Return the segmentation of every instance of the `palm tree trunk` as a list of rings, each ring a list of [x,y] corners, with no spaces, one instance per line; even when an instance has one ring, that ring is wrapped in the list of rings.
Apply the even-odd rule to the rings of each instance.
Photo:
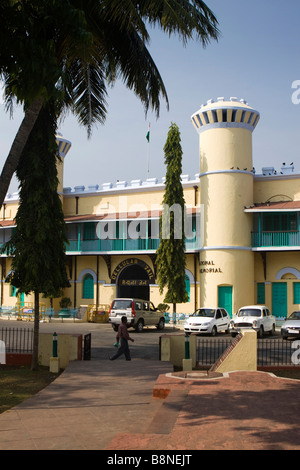
[[[30,107],[26,110],[25,115],[16,135],[12,145],[9,153],[7,157],[0,176],[0,210],[8,190],[13,175],[17,168],[20,157],[25,146],[28,138],[35,123],[41,109],[43,105],[43,98],[38,98],[32,103]]]
[[[33,353],[32,357],[31,370],[37,370],[38,368],[38,358],[39,336],[39,293],[35,291],[34,294],[34,328],[33,349]]]

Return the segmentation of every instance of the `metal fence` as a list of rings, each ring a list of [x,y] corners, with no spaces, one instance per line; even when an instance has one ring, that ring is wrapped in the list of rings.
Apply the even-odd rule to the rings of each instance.
[[[257,340],[257,364],[259,367],[278,366],[299,366],[297,359],[300,358],[300,352],[297,355],[297,350],[295,347],[294,341],[286,341],[279,338],[273,338],[269,339],[266,338]],[[197,337],[197,362],[198,366],[209,367],[215,363],[227,348],[231,345],[233,338],[226,337],[224,338],[209,338]],[[297,349],[300,351],[300,347]]]
[[[259,339],[257,342],[258,345],[257,350],[257,362],[258,366],[291,366],[300,365],[293,361],[293,356],[295,352],[293,345],[294,341],[289,340],[289,341],[282,340],[281,338],[276,338],[272,339],[267,339],[269,340]]]
[[[33,349],[33,329],[21,328],[0,328],[0,341],[4,341],[5,349],[6,353],[32,353]]]
[[[223,353],[230,345],[233,339],[231,338],[215,338],[217,339],[197,337],[197,364],[200,366],[212,366],[219,358]]]
[[[23,328],[9,328],[0,328],[0,340],[5,344],[5,353],[18,353],[20,354],[25,353],[29,354],[33,352],[33,343],[34,333],[33,329]],[[83,360],[91,360],[91,333],[84,336],[83,349]]]

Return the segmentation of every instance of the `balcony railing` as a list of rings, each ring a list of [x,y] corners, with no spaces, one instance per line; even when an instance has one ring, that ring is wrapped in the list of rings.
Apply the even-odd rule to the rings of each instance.
[[[69,244],[66,245],[66,252],[104,252],[125,251],[129,252],[142,251],[156,251],[158,248],[160,243],[160,239],[108,239],[102,240],[98,239],[87,240],[69,239]],[[185,242],[186,251],[196,251],[200,249],[200,239],[197,236],[193,239],[187,239]],[[4,245],[0,243],[0,248]]]
[[[296,231],[262,231],[260,232],[252,232],[252,247],[291,247],[300,246],[300,232]]]
[[[69,239],[69,243],[66,247],[66,252],[102,252],[125,251],[156,251],[158,248],[160,243],[160,239],[143,238],[133,239],[98,239],[87,240]],[[193,238],[185,241],[186,250],[194,251],[200,248],[200,241],[198,237]]]

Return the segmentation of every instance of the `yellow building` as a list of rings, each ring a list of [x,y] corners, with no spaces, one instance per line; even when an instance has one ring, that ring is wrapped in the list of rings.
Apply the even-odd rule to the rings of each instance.
[[[191,121],[199,135],[199,150],[200,166],[199,173],[193,177],[182,175],[187,217],[185,234],[187,259],[186,270],[186,285],[190,302],[177,306],[177,312],[191,313],[199,306],[218,306],[226,308],[231,315],[243,305],[258,303],[267,304],[275,316],[285,316],[300,307],[300,263],[298,255],[300,247],[300,175],[295,174],[293,165],[285,165],[277,172],[272,168],[264,168],[260,175],[253,169],[252,146],[252,134],[259,120],[259,112],[250,107],[244,100],[219,98],[208,102],[192,115]],[[71,287],[65,290],[64,295],[71,298],[73,307],[90,304],[110,304],[115,296],[149,298],[156,305],[163,301],[156,283],[155,257],[159,241],[159,222],[165,182],[154,179],[123,181],[88,187],[63,188],[63,164],[59,167],[60,187],[69,241],[67,248],[69,274]],[[9,239],[18,205],[18,194],[7,196],[0,215],[0,244]],[[2,306],[12,306],[16,303],[15,289],[4,281],[10,269],[10,259],[1,256],[1,271],[0,300]],[[65,158],[72,144],[58,135],[60,154]],[[30,301],[30,296],[20,301]]]

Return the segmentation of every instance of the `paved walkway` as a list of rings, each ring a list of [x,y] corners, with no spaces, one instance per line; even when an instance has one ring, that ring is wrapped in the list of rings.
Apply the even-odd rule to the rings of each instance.
[[[133,359],[130,363],[121,358],[116,361],[98,360],[72,362],[61,376],[45,389],[22,404],[0,415],[0,450],[26,449],[37,450],[166,450],[269,449],[300,449],[300,381],[276,378],[270,374],[259,372],[234,372],[220,378],[193,377],[188,379],[170,377],[171,364],[151,360]]]

